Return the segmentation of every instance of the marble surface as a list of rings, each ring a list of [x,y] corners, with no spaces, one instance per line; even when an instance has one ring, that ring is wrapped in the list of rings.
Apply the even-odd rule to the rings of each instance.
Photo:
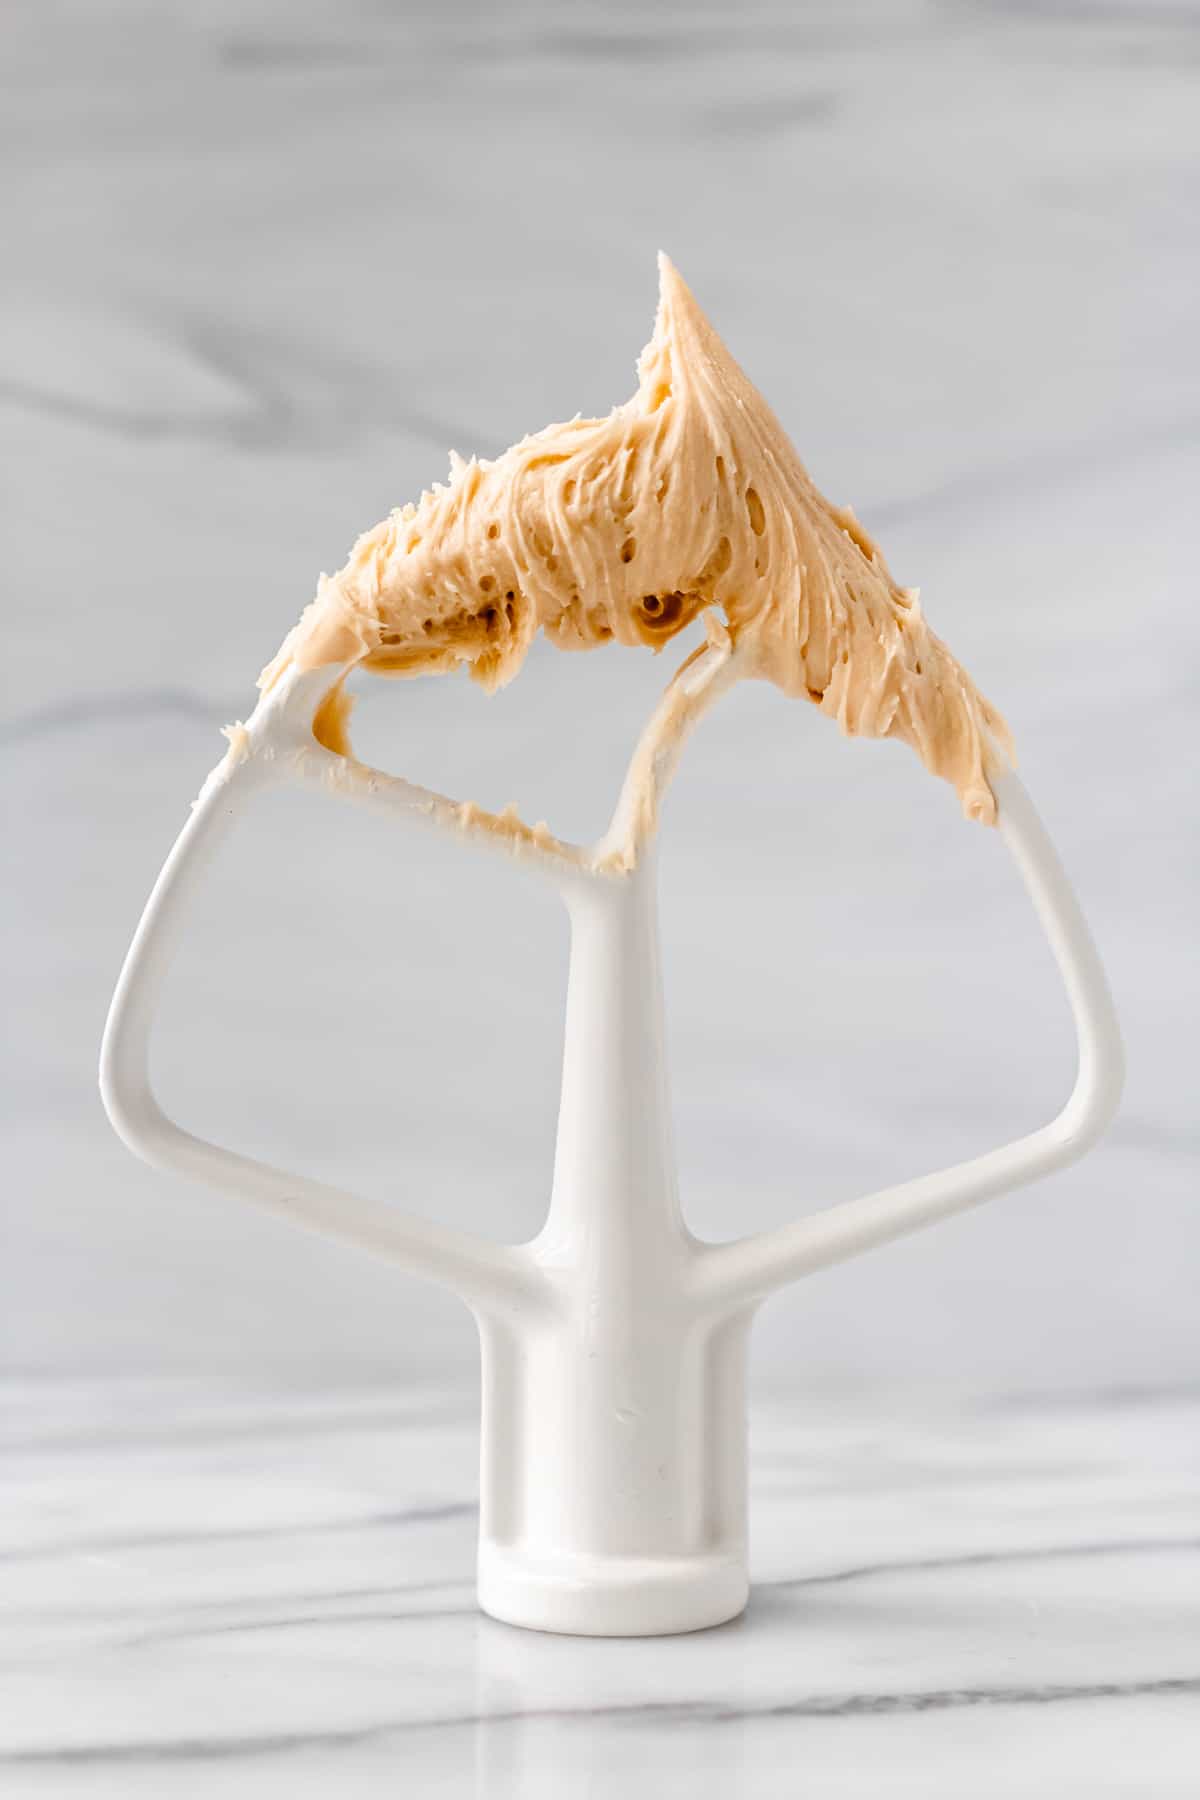
[[[1200,401],[1197,353],[1200,8],[1190,0],[1024,0],[382,5],[376,0],[17,0],[3,9],[0,108],[6,251],[0,301],[0,567],[5,572],[2,1354],[11,1374],[2,1526],[0,1792],[24,1796],[570,1795],[1194,1796],[1200,1767],[1195,1055],[1200,851],[1193,831]],[[1127,1103],[1103,1147],[1075,1170],[772,1302],[755,1330],[754,1607],[734,1628],[664,1644],[540,1640],[481,1620],[472,1607],[474,1330],[448,1297],[136,1165],[112,1137],[95,1094],[95,1055],[114,976],[148,887],[261,663],[358,531],[444,473],[447,448],[488,453],[546,421],[623,399],[652,318],[657,247],[669,250],[832,498],[853,503],[937,626],[1014,725],[1024,774],[1075,879],[1111,975],[1131,1054]],[[662,862],[670,1043],[683,1196],[692,1226],[711,1237],[752,1229],[958,1159],[1042,1122],[1071,1081],[1070,1026],[1035,927],[999,850],[899,748],[848,743],[806,710],[745,689],[705,722],[670,800]],[[154,1060],[162,1098],[195,1131],[501,1237],[535,1230],[553,1156],[565,921],[492,868],[297,797],[264,807],[228,848],[173,976]],[[490,702],[463,681],[363,690],[360,751],[415,778],[588,835],[602,826],[627,749],[667,671],[640,656],[538,654],[517,686]]]
[[[1195,1390],[1070,1399],[895,1399],[886,1410],[804,1396],[755,1408],[752,1433],[752,1607],[732,1626],[671,1640],[584,1641],[516,1631],[479,1616],[473,1602],[476,1425],[461,1396],[447,1389],[265,1387],[141,1377],[8,1383],[5,1390],[0,1786],[7,1800],[179,1797],[446,1795],[529,1800],[616,1793],[712,1800],[809,1794],[1151,1800],[1195,1795],[1200,1759],[1200,1405]]]
[[[212,0],[204,5],[57,0],[5,7],[0,101],[7,254],[0,318],[0,519],[7,604],[4,689],[6,1092],[5,1351],[30,1370],[207,1368],[413,1378],[472,1366],[471,1326],[446,1298],[136,1165],[113,1139],[95,1098],[95,1053],[115,972],[154,874],[260,665],[358,530],[444,472],[447,447],[488,453],[541,422],[623,398],[654,310],[653,251],[668,248],[834,498],[854,503],[941,632],[1013,722],[1026,779],[1062,848],[1110,969],[1131,1050],[1127,1105],[1102,1149],[1075,1171],[824,1280],[766,1312],[755,1343],[768,1379],[941,1381],[947,1371],[1025,1388],[1187,1380],[1195,1373],[1197,846],[1193,831],[1198,453],[1196,168],[1200,141],[1200,10],[1194,5],[861,4],[380,6],[372,0]],[[960,823],[953,798],[898,747],[844,743],[827,721],[747,688],[705,724],[670,802],[663,861],[668,1000],[682,1185],[690,1220],[709,1236],[766,1224],[979,1151],[1048,1117],[1070,1084],[1070,1027],[1035,927],[993,837]],[[490,868],[295,797],[249,820],[219,867],[171,986],[155,1058],[163,1099],[194,1130],[501,1236],[532,1232],[544,1208],[553,1142],[565,922]],[[451,680],[363,693],[360,750],[415,777],[586,835],[602,825],[629,742],[667,671],[635,653],[568,659],[546,651],[495,701]]]

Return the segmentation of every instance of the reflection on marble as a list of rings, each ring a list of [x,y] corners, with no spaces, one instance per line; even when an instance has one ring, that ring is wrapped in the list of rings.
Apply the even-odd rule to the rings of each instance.
[[[1194,1796],[1200,1748],[1200,1405],[1194,1391],[1069,1401],[895,1402],[888,1411],[768,1404],[754,1415],[752,1469],[754,1600],[736,1625],[686,1638],[589,1642],[515,1631],[478,1616],[473,1597],[475,1426],[453,1391],[257,1389],[176,1380],[14,1382],[6,1392],[0,1788],[8,1800],[53,1796],[376,1796],[384,1793],[557,1800],[565,1794],[756,1797],[826,1794],[1077,1798]]]

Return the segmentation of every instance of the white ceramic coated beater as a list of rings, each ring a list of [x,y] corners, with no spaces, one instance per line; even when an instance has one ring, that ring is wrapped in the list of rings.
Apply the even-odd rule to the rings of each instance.
[[[312,717],[344,668],[288,673],[265,695],[228,756],[208,778],[150,896],[116,988],[102,1049],[101,1088],[111,1121],[127,1145],[155,1167],[202,1180],[380,1255],[459,1294],[479,1322],[483,1381],[479,1597],[486,1612],[519,1626],[592,1635],[668,1634],[716,1624],[739,1614],[747,1600],[745,1344],[758,1303],[781,1286],[1071,1163],[1093,1144],[1115,1112],[1123,1079],[1120,1037],[1102,968],[1066,876],[1021,784],[1010,771],[995,777],[999,840],[1013,856],[1055,956],[1070,1001],[1078,1040],[1078,1075],[1067,1105],[1042,1129],[969,1161],[740,1241],[712,1246],[692,1237],[680,1212],[669,1117],[652,841],[637,842],[638,796],[665,790],[685,728],[739,675],[736,651],[711,647],[676,680],[642,736],[610,831],[592,853],[527,833],[503,836],[449,799],[331,752],[313,738]],[[545,874],[559,889],[571,917],[571,945],[561,1100],[551,1202],[543,1230],[527,1245],[501,1246],[241,1156],[183,1131],[157,1106],[147,1073],[151,1030],[163,978],[205,869],[245,802],[275,783],[314,784],[415,826],[438,827]]]

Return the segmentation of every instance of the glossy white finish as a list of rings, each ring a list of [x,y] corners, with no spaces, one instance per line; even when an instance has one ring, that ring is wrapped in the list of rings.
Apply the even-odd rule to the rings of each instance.
[[[644,850],[632,873],[617,874],[571,848],[551,849],[496,835],[444,797],[325,751],[311,736],[312,713],[336,671],[287,677],[261,700],[241,742],[209,778],[151,896],[116,989],[102,1051],[101,1087],[111,1120],[127,1145],[155,1166],[210,1182],[451,1287],[476,1313],[482,1342],[483,1386],[479,1591],[484,1610],[518,1625],[593,1635],[636,1635],[695,1630],[733,1618],[746,1604],[744,1341],[755,1304],[786,1283],[966,1208],[1073,1160],[1091,1146],[1115,1111],[1123,1075],[1120,1040],[1105,979],[1076,903],[1044,831],[1014,774],[999,781],[1000,838],[1015,858],[1062,973],[1079,1037],[1079,1077],[1065,1108],[1042,1129],[967,1163],[726,1246],[697,1242],[681,1217],[671,1137],[653,855]],[[498,1246],[232,1153],[178,1128],[160,1109],[149,1086],[148,1053],[157,996],[197,880],[240,806],[265,784],[315,781],[410,824],[446,828],[554,879],[571,913],[572,946],[554,1184],[545,1228],[526,1246]],[[735,659],[709,652],[692,677],[713,699],[736,678]],[[604,846],[620,846],[631,828],[627,786]],[[665,790],[674,758],[653,765]]]

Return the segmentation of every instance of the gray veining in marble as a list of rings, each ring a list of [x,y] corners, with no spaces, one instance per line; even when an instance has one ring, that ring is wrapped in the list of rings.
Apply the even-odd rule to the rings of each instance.
[[[1111,971],[1130,1043],[1129,1100],[1105,1147],[1078,1170],[776,1302],[757,1334],[760,1375],[771,1385],[961,1376],[1030,1388],[1186,1380],[1195,1372],[1195,768],[1199,10],[1193,5],[399,6],[218,0],[202,6],[56,2],[6,8],[0,118],[7,220],[0,367],[7,648],[3,719],[10,868],[5,899],[9,1204],[3,1277],[10,1356],[30,1369],[293,1366],[334,1378],[386,1369],[400,1380],[473,1363],[470,1323],[448,1299],[136,1166],[110,1135],[93,1092],[96,1043],[118,961],[155,870],[261,663],[356,532],[443,472],[446,448],[490,452],[529,427],[624,397],[653,313],[653,250],[668,247],[834,497],[852,501],[1017,733],[1024,771],[1076,878]],[[1069,1025],[1011,871],[899,748],[844,743],[825,721],[753,691],[738,692],[697,741],[669,810],[663,878],[674,1082],[684,1197],[701,1232],[751,1228],[956,1158],[1038,1123],[1070,1081]],[[300,798],[268,805],[230,850],[176,973],[156,1059],[164,1098],[194,1128],[502,1235],[535,1227],[549,1180],[565,931],[551,904],[445,847],[431,852]],[[362,754],[490,804],[514,798],[571,833],[596,829],[662,664],[544,654],[497,700],[451,681],[364,696]]]
[[[6,1800],[356,1800],[911,1796],[926,1800],[1193,1800],[1200,1762],[1200,1412],[1196,1392],[1196,774],[1200,8],[1193,0],[996,0],[404,5],[367,0],[12,0],[0,18],[0,566],[4,571],[4,1189],[0,1511],[0,1791]],[[736,1626],[669,1642],[585,1643],[511,1631],[477,1615],[471,1586],[477,1486],[471,1322],[447,1297],[138,1166],[112,1138],[95,1096],[95,1050],[114,975],[148,886],[261,662],[358,531],[444,473],[447,448],[487,453],[546,421],[623,399],[651,320],[657,247],[670,250],[831,496],[853,504],[1017,733],[1024,773],[1077,882],[1112,976],[1131,1051],[1127,1104],[1104,1146],[1080,1168],[774,1301],[756,1328],[751,1611]],[[671,799],[662,872],[681,1183],[692,1224],[712,1236],[752,1228],[954,1159],[1040,1122],[1070,1082],[1069,1024],[1011,870],[900,749],[848,743],[806,710],[745,690],[707,722]],[[228,849],[170,991],[155,1063],[163,1098],[193,1129],[500,1236],[531,1232],[544,1205],[552,1146],[566,928],[550,902],[490,867],[296,796],[270,803]],[[462,681],[363,692],[357,742],[371,760],[584,836],[600,827],[630,740],[667,671],[649,658],[537,656],[516,688],[489,701]]]
[[[0,1787],[8,1800],[55,1796],[375,1796],[393,1791],[513,1800],[620,1792],[729,1800],[812,1794],[1007,1797],[1192,1796],[1200,1760],[1200,1412],[1194,1390],[1085,1401],[894,1401],[890,1408],[763,1406],[752,1437],[753,1604],[736,1625],[673,1640],[584,1641],[514,1631],[477,1615],[473,1599],[475,1422],[453,1390],[250,1388],[195,1379],[11,1383],[4,1396],[5,1521],[0,1539],[5,1606],[0,1628]]]

